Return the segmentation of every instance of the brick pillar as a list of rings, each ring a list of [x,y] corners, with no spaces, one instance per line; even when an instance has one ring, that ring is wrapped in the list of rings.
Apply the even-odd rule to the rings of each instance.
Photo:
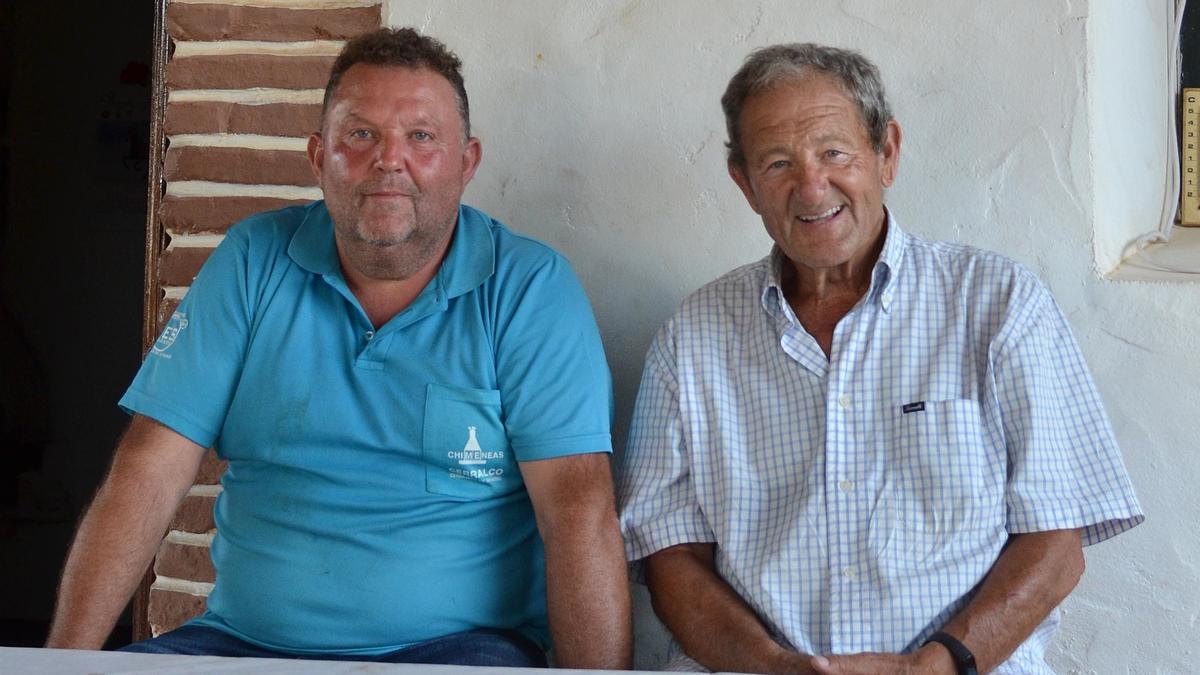
[[[177,306],[199,269],[231,224],[251,213],[321,198],[304,153],[308,134],[317,129],[323,90],[332,61],[347,38],[381,26],[381,0],[229,0],[225,2],[167,1],[164,22],[171,53],[165,67],[166,107],[161,126],[166,137],[161,170],[165,188],[160,197],[156,221],[151,223],[152,244],[148,296],[160,330]],[[210,450],[160,549],[153,567],[139,638],[165,633],[202,611],[215,576],[208,551],[215,531],[212,511],[224,467]]]

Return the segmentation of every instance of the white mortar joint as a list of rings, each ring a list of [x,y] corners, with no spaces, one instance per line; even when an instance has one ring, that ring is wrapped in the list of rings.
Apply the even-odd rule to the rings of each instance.
[[[254,55],[303,56],[336,56],[341,50],[346,41],[322,40],[283,42],[228,40],[224,41],[176,41],[172,59],[188,58],[197,56]]]
[[[156,576],[155,580],[151,586],[151,590],[157,590],[179,592],[201,597],[207,597],[211,592],[214,586],[214,583],[192,581],[162,576]]]
[[[168,137],[172,147],[204,147],[235,148],[261,150],[279,150],[301,152],[307,152],[308,138],[263,135],[253,134],[218,134],[181,134]]]
[[[187,546],[207,548],[211,546],[216,532],[198,533],[193,533],[176,530],[172,530],[164,537],[166,542]]]
[[[206,4],[291,9],[344,9],[371,7],[383,4],[381,0],[171,0],[177,4]]]
[[[322,198],[323,194],[320,188],[282,185],[262,185],[226,183],[207,181],[171,181],[167,183],[166,195],[177,197],[248,197],[273,198],[295,200],[317,200]]]
[[[249,105],[261,105],[281,103],[302,104],[319,104],[323,102],[324,89],[293,89],[260,87],[243,89],[194,89],[169,91],[168,97],[169,103],[204,102],[228,102]]]

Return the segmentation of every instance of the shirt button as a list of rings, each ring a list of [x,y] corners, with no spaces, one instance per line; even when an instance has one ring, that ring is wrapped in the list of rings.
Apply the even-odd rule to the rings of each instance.
[[[371,341],[375,336],[375,332],[370,330],[369,330],[365,332],[364,336],[366,340]]]
[[[841,570],[842,576],[846,579],[852,581],[857,580],[858,575],[857,570],[853,567],[846,566]]]
[[[839,488],[844,492],[849,493],[853,491],[854,485],[853,481],[844,480],[839,483]]]
[[[844,409],[850,409],[852,400],[849,395],[842,395],[838,400],[840,407]]]
[[[882,303],[886,304],[890,304],[892,300],[892,296],[886,293],[881,296]]]

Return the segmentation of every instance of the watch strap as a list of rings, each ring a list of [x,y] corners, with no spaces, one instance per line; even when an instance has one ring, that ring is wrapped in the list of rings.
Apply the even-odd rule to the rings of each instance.
[[[944,632],[937,632],[928,638],[924,644],[936,642],[946,647],[950,653],[955,664],[958,675],[978,675],[974,655],[963,643],[954,637]]]

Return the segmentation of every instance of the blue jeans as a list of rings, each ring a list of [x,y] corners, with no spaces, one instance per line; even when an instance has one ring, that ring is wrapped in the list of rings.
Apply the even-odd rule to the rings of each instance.
[[[229,634],[212,628],[187,624],[155,638],[131,644],[117,651],[162,654],[181,654],[235,657],[286,658],[393,663],[438,664],[482,666],[546,667],[545,653],[534,643],[516,631],[496,629],[480,629],[444,636],[395,651],[377,655],[313,654],[295,654],[278,652],[245,642]]]

